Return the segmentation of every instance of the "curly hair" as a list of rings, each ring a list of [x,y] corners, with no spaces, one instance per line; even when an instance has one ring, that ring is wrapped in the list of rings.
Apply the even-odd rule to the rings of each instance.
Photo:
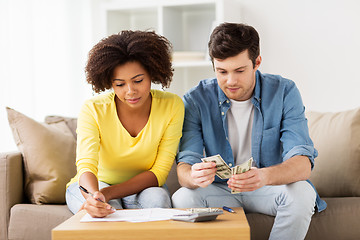
[[[152,31],[135,31],[125,30],[115,34],[111,35],[103,39],[90,50],[87,63],[85,69],[86,81],[92,85],[92,90],[98,93],[112,88],[112,79],[113,71],[116,66],[124,64],[128,62],[137,61],[144,67],[151,77],[151,83],[160,84],[164,87],[169,87],[173,74],[173,69],[171,63],[172,44],[164,37],[159,35]]]
[[[208,44],[209,50],[209,54],[213,62],[214,57],[220,59],[225,59],[229,57],[233,57],[246,50],[248,50],[249,57],[255,67],[256,63],[256,58],[260,55],[260,50],[259,41],[260,41],[258,32],[254,28],[250,26],[245,24],[235,23],[222,23],[214,29],[210,37],[210,40]]]

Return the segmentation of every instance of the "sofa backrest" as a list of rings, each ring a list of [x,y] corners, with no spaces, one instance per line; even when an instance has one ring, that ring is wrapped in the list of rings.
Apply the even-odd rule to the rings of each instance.
[[[318,152],[318,156],[315,160],[315,165],[310,180],[315,186],[318,192],[321,197],[347,197],[360,196],[360,108],[347,111],[331,113],[308,112],[307,115],[310,135]]]
[[[310,179],[318,191],[321,197],[345,197],[360,196],[360,108],[352,110],[333,113],[311,112],[306,112],[310,135],[319,154],[315,161],[315,166],[312,172]],[[65,121],[72,133],[76,136],[76,119],[57,116],[49,116],[44,121],[48,123],[53,123],[59,121]],[[171,194],[175,192],[180,186],[177,179],[176,168],[176,163],[174,162],[166,183]]]

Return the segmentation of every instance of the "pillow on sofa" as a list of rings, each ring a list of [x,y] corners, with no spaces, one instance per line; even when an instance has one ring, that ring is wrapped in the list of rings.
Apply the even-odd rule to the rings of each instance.
[[[60,116],[46,116],[45,119],[45,123],[50,124],[56,124],[56,123],[64,121],[70,130],[73,135],[76,141],[77,137],[76,131],[77,125],[77,118],[73,118]]]
[[[310,112],[306,114],[308,119],[310,135],[319,154],[315,161],[315,165],[310,180],[315,186],[321,197],[337,197],[360,196],[360,108],[352,110],[334,113],[328,113]]]
[[[24,158],[25,178],[25,191],[27,196],[32,203],[40,204],[51,203],[65,203],[65,186],[76,173],[75,158],[76,145],[74,136],[64,121],[60,121],[50,124],[40,123],[10,108],[6,108],[9,122],[15,141]]]

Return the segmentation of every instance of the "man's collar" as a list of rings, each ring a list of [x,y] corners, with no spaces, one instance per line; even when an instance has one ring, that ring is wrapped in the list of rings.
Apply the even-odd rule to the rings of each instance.
[[[229,101],[229,99],[222,90],[218,84],[217,83],[218,93],[218,97],[219,105],[221,105],[227,101]]]
[[[256,72],[256,81],[254,91],[253,97],[256,101],[260,102],[261,100],[261,83],[260,85],[261,79],[261,73],[258,69]]]

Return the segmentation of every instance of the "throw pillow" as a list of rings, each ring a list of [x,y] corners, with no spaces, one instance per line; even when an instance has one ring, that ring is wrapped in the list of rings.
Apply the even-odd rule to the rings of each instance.
[[[308,119],[310,135],[319,154],[315,161],[315,165],[310,180],[315,186],[321,197],[341,197],[360,196],[360,108],[352,110],[334,113],[328,113],[310,112],[306,114]]]
[[[52,203],[65,203],[65,186],[76,173],[75,160],[75,153],[76,149],[75,138],[64,121],[60,121],[52,124],[40,123],[10,108],[6,108],[9,122],[15,141],[19,149],[23,156],[25,173],[25,192],[29,200],[33,203],[39,204]]]
[[[76,141],[77,136],[76,132],[77,124],[77,118],[73,118],[60,116],[46,116],[45,119],[45,123],[50,124],[56,124],[56,123],[64,121],[70,130],[73,135]]]

